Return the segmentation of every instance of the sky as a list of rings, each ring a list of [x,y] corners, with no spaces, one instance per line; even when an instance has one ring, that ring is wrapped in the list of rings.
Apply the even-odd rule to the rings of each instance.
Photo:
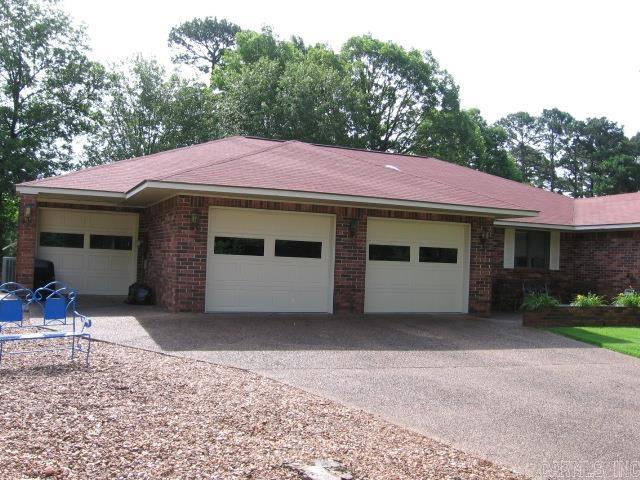
[[[202,0],[63,0],[63,7],[75,20],[86,25],[95,59],[106,63],[117,62],[138,53],[154,57],[170,66],[170,51],[167,45],[167,36],[171,27],[194,17],[214,16],[225,18],[249,30],[269,26],[283,39],[297,34],[308,43],[325,43],[337,49],[351,36],[369,33],[383,40],[391,40],[407,48],[432,51],[441,66],[450,72],[459,86],[463,108],[480,108],[484,118],[494,121],[509,113],[524,110],[536,115],[544,108],[560,108],[580,119],[604,116],[624,126],[626,134],[631,136],[640,130],[640,0],[513,0],[509,1],[489,0],[356,1],[342,0],[306,1]]]

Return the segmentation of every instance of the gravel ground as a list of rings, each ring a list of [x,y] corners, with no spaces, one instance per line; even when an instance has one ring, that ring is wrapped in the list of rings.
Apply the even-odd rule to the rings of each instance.
[[[71,364],[63,352],[5,358],[0,371],[0,478],[5,480],[35,478],[99,479],[103,478],[142,479],[176,478],[203,479],[295,479],[300,477],[284,465],[289,462],[311,462],[317,458],[338,460],[358,479],[518,479],[525,478],[485,460],[476,458],[413,432],[385,422],[365,412],[334,403],[250,372],[94,341],[91,368],[85,368],[81,360]]]

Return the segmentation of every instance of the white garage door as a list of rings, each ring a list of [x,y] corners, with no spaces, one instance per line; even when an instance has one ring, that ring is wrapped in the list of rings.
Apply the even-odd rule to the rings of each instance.
[[[368,222],[365,312],[466,312],[468,304],[468,262],[469,228],[468,224],[418,221],[411,221],[369,218]]]
[[[246,209],[212,208],[209,214],[209,236],[207,274],[206,311],[305,312],[331,312],[333,284],[333,216],[287,212],[275,212]]]
[[[63,209],[41,208],[38,212],[39,229],[37,257],[54,262],[56,279],[76,289],[81,293],[101,295],[126,295],[130,284],[135,282],[136,272],[138,214],[85,211]]]

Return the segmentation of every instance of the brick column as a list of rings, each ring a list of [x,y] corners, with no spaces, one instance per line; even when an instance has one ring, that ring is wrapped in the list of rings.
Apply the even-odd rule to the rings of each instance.
[[[207,244],[208,238],[208,200],[203,197],[180,196],[177,200],[176,213],[176,226],[178,227],[176,247],[176,300],[172,310],[188,312],[203,312],[205,308]]]
[[[16,269],[16,281],[22,284],[28,288],[33,288],[34,274],[34,264],[36,252],[37,240],[37,201],[35,195],[23,195],[20,195],[20,204],[18,224],[18,235]]]
[[[334,282],[334,313],[364,313],[365,286],[366,255],[367,216],[365,210],[352,208],[342,208],[337,211],[336,220],[335,255]]]
[[[481,316],[490,316],[491,312],[492,294],[492,262],[494,228],[491,219],[483,218],[474,218],[471,223],[470,267],[469,290],[469,313]]]

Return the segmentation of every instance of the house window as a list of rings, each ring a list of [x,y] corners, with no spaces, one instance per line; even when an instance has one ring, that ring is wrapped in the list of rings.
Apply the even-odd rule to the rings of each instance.
[[[40,232],[40,246],[47,247],[77,248],[84,248],[84,234],[72,233],[44,232]]]
[[[285,240],[275,240],[275,257],[314,258],[318,259],[321,258],[322,248],[322,242]]]
[[[458,248],[448,248],[426,247],[420,247],[419,252],[419,262],[424,263],[447,263],[456,264],[457,260]]]
[[[214,244],[214,254],[234,255],[257,256],[264,256],[264,240],[262,239],[230,237],[215,237]]]
[[[369,247],[369,260],[385,261],[410,262],[410,246],[382,245],[371,244]]]
[[[132,237],[130,236],[104,235],[92,234],[90,236],[90,248],[93,249],[126,250],[128,251],[132,250]]]
[[[516,230],[515,235],[515,253],[514,264],[516,268],[536,268],[549,269],[550,236],[550,232],[535,231]]]

